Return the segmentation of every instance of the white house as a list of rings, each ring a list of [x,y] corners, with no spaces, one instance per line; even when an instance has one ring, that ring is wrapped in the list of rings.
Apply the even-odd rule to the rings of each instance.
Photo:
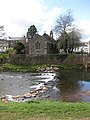
[[[81,42],[79,46],[80,47],[75,48],[74,51],[79,52],[83,51],[85,53],[90,53],[90,41],[88,42]]]

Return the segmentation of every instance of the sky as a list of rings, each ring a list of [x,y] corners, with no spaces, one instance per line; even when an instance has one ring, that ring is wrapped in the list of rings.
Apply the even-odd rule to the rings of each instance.
[[[49,34],[50,32],[54,27],[56,23],[56,21],[59,17],[60,15],[64,13],[68,10],[70,9],[72,12],[73,18],[75,19],[75,23],[77,26],[77,27],[81,29],[83,33],[83,39],[81,40],[88,42],[86,41],[90,41],[90,4],[90,0],[0,0],[0,25],[3,25],[4,27],[5,33],[6,31],[6,36],[15,37],[23,36],[27,34],[28,29],[31,25],[35,25],[38,31],[38,33],[42,35],[46,30],[46,33]]]

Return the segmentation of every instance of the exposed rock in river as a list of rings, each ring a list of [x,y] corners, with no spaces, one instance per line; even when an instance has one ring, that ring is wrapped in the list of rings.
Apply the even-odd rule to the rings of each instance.
[[[37,72],[54,72],[59,71],[59,67],[56,66],[58,65],[52,65],[49,67],[44,68],[42,67],[38,67]]]
[[[26,98],[33,98],[37,97],[40,93],[43,93],[48,90],[48,87],[46,85],[40,86],[40,88],[36,89],[34,89],[34,90],[27,93],[21,96],[19,95],[16,96],[8,95],[1,97],[0,100],[4,102],[20,102],[25,101]]]

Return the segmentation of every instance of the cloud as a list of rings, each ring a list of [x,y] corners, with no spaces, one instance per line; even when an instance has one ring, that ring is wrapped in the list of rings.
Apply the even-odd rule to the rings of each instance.
[[[0,0],[0,5],[1,3],[0,10],[0,25],[4,25],[5,27],[5,32],[6,32],[8,36],[21,36],[26,34],[27,30],[30,26],[30,25],[34,24],[37,28],[40,33],[44,32],[45,31],[49,32],[53,26],[55,21],[56,21],[57,17],[61,12],[61,8],[55,7],[50,10],[48,10],[48,8],[43,4],[43,0]]]
[[[81,20],[79,21],[78,22],[78,26],[82,31],[84,38],[83,36],[83,41],[87,41],[85,42],[90,41],[90,20]]]
[[[9,36],[19,36],[26,35],[26,33],[29,27],[33,24],[37,27],[39,34],[43,34],[44,31],[49,34],[50,30],[54,27],[55,23],[55,22],[60,14],[62,13],[62,9],[56,6],[51,9],[48,9],[46,5],[45,7],[43,0],[0,0],[0,5],[1,3],[0,10],[0,25],[4,25],[5,27],[5,31],[8,37]],[[84,36],[83,41],[89,41],[90,39],[90,20],[82,20],[78,21],[78,28],[82,29],[83,31]]]
[[[42,32],[45,31],[48,33],[50,33],[50,30],[53,29],[54,26],[58,16],[60,15],[61,11],[61,9],[57,7],[54,7],[52,10],[48,11],[46,13],[45,12],[43,16],[44,16],[42,19],[43,23],[42,21],[42,31],[41,29]]]

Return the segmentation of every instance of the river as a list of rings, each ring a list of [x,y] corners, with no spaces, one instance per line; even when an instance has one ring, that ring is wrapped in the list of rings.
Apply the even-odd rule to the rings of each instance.
[[[24,94],[37,89],[44,85],[49,89],[39,94],[38,98],[45,98],[47,97],[49,99],[58,100],[66,102],[79,102],[83,101],[86,102],[90,102],[90,71],[86,70],[82,71],[76,70],[77,71],[73,70],[71,71],[67,70],[69,71],[60,71],[60,73],[23,73],[5,72],[0,72],[0,98],[1,96],[10,95],[14,95],[12,96],[20,95],[24,95]]]

